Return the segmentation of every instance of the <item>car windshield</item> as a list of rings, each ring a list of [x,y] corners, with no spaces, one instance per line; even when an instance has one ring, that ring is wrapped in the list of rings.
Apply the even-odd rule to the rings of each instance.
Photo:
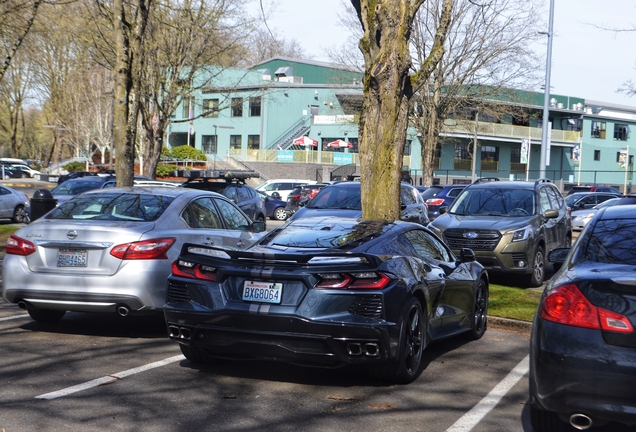
[[[389,222],[381,220],[367,220],[360,223],[353,224],[336,222],[331,224],[325,224],[317,228],[316,226],[293,225],[281,230],[271,242],[271,245],[276,246],[299,248],[340,248],[344,246],[349,246],[370,240],[380,235]]]
[[[310,202],[306,208],[323,209],[342,209],[361,210],[361,193],[359,187],[343,187],[333,186],[322,189]]]
[[[622,264],[632,266],[636,264],[636,227],[633,219],[620,219],[616,220],[608,219],[604,219],[597,222],[590,236],[585,253],[585,259],[593,262],[613,264]]]
[[[101,188],[103,182],[100,180],[96,180],[94,181],[87,181],[75,182],[71,181],[65,182],[53,189],[51,192],[54,195],[75,195],[91,190]]]
[[[53,210],[45,219],[65,220],[72,219],[142,221],[146,222],[158,219],[175,199],[174,197],[149,194],[105,193],[84,195],[68,201]]]
[[[522,189],[484,188],[469,188],[455,201],[450,210],[450,213],[460,215],[491,215],[521,217],[535,214],[534,192],[532,190]]]

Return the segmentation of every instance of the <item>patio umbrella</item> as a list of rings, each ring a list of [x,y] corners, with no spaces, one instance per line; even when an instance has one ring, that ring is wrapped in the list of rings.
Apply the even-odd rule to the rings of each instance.
[[[349,142],[345,141],[338,139],[338,140],[330,142],[327,145],[328,148],[351,148],[354,146]]]
[[[318,141],[309,137],[305,136],[302,136],[297,138],[293,140],[293,145],[308,146],[316,147],[318,145]]]

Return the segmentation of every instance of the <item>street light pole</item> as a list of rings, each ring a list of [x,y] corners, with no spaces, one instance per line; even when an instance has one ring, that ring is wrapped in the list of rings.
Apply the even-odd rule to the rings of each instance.
[[[554,8],[554,0],[550,0],[549,25],[547,36],[548,38],[545,79],[544,98],[542,129],[541,153],[540,160],[540,169],[539,178],[544,178],[546,174],[546,166],[548,142],[550,138],[550,131],[548,130],[549,122],[549,110],[550,88],[551,66],[552,48],[553,30]]]

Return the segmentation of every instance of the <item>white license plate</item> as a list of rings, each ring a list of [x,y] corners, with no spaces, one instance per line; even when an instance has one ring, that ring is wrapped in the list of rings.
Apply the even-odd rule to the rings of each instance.
[[[58,267],[87,267],[87,251],[84,249],[60,249],[58,253],[58,257],[57,264]]]
[[[242,299],[245,301],[271,303],[277,304],[281,303],[283,283],[269,283],[263,282],[245,281],[243,291]]]

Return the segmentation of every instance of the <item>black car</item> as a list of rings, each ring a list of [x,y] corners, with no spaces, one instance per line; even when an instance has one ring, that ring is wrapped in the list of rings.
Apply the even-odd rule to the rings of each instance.
[[[636,260],[636,205],[619,206],[615,205],[598,210],[572,249],[556,249],[549,256],[550,260],[561,266],[544,291],[533,323],[530,352],[530,373],[529,382],[531,423],[536,432],[571,430],[566,422],[581,430],[613,421],[636,426],[636,331],[636,277],[634,271]]]
[[[60,204],[74,197],[74,196],[90,190],[112,188],[116,187],[116,178],[113,176],[89,176],[85,177],[80,177],[68,180],[60,184],[50,191],[52,195],[57,201]]]
[[[97,172],[81,171],[78,171],[74,172],[70,172],[67,174],[60,175],[58,178],[57,185],[61,184],[66,181],[69,180],[77,178],[93,176],[97,176]]]
[[[290,217],[302,207],[306,205],[318,192],[330,184],[319,183],[317,184],[309,184],[295,187],[288,195],[285,210],[287,214],[287,217]]]
[[[361,217],[362,213],[360,181],[343,181],[335,183],[324,188],[305,206],[299,209],[291,218],[296,219],[320,216]],[[401,220],[413,222],[425,225],[429,224],[428,212],[420,192],[411,185],[406,183],[400,183]]]
[[[462,190],[465,188],[465,185],[432,185],[421,193],[422,197],[425,201],[428,208],[428,213],[430,220],[433,220],[439,216],[441,207],[449,207]]]
[[[578,192],[565,196],[565,202],[570,209],[574,211],[586,209],[590,209],[607,200],[621,197],[620,194],[605,192]]]
[[[331,217],[294,220],[271,232],[260,242],[244,251],[223,250],[199,245],[184,245],[181,255],[173,264],[164,311],[170,337],[178,343],[185,357],[194,362],[211,363],[218,359],[264,359],[328,368],[351,364],[369,367],[375,378],[398,383],[409,383],[418,377],[423,367],[422,351],[432,341],[460,333],[473,340],[482,337],[487,327],[488,275],[469,249],[463,250],[459,259],[430,231],[417,223]]]
[[[177,171],[175,174],[179,177],[184,177],[188,179],[181,187],[212,191],[223,195],[235,202],[248,217],[253,221],[260,221],[265,222],[266,216],[266,210],[263,201],[256,190],[252,187],[246,184],[244,180],[257,176],[253,171],[248,171],[202,170],[194,170],[190,171]]]

